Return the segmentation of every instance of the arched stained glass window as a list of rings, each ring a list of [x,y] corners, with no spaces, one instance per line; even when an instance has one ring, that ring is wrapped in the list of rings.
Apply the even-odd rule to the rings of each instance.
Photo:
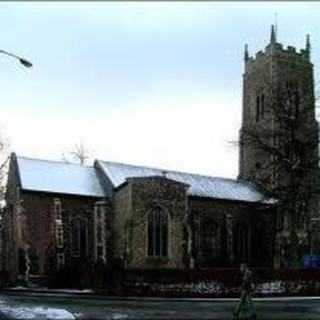
[[[148,218],[148,256],[152,256],[165,257],[168,255],[168,215],[166,211],[159,207],[156,207],[149,213]]]

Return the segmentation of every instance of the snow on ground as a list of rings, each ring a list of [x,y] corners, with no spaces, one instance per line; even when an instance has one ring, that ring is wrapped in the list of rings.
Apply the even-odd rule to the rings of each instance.
[[[18,319],[26,319],[60,320],[75,320],[76,318],[69,312],[67,310],[55,308],[37,307],[21,307],[11,306],[0,304],[0,311],[5,315],[11,318]]]
[[[75,318],[71,313],[63,309],[50,308],[40,307],[15,307],[5,306],[1,307],[1,311],[6,315],[12,318],[19,319],[45,319],[56,320],[61,319],[70,320],[74,320]]]
[[[70,293],[74,294],[81,293],[93,293],[95,292],[91,289],[53,289],[49,289],[46,287],[38,287],[36,288],[31,288],[33,292],[34,291],[40,291],[38,292],[47,291],[53,293]],[[15,290],[30,290],[30,287],[20,286],[16,286],[14,287],[10,287],[10,289]]]
[[[110,319],[116,320],[125,319],[129,316],[125,314],[115,313],[116,314],[112,314],[112,318]]]

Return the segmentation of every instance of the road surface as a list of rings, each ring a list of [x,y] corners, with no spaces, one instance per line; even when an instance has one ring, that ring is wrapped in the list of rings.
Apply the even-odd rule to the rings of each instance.
[[[0,319],[6,317],[20,319],[66,319],[70,320],[79,319],[118,319],[153,319],[157,320],[162,319],[197,319],[195,320],[207,319],[232,320],[232,312],[237,302],[233,299],[208,301],[206,298],[201,301],[189,300],[141,299],[110,299],[103,297],[88,297],[71,294],[17,293],[4,293],[0,295]],[[289,298],[257,299],[255,303],[258,315],[258,319],[263,320],[290,320],[307,320],[320,319],[320,297],[316,298]]]

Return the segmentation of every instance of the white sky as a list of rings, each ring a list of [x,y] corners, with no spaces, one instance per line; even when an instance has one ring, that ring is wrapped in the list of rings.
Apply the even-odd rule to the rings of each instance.
[[[238,173],[238,150],[228,142],[237,139],[241,116],[241,102],[244,43],[248,43],[251,55],[265,47],[269,39],[270,27],[277,11],[279,41],[286,45],[293,45],[303,49],[306,34],[311,33],[312,53],[317,81],[320,67],[319,48],[320,42],[319,3],[289,2],[240,2],[236,3],[220,2],[160,2],[156,3],[140,2],[50,3],[50,2],[0,3],[0,22],[2,29],[1,48],[29,58],[34,64],[34,69],[26,69],[8,57],[1,55],[0,98],[1,124],[11,142],[11,150],[21,155],[49,159],[61,159],[62,152],[67,151],[75,143],[81,140],[90,148],[92,158],[173,169],[227,177],[236,177]]]

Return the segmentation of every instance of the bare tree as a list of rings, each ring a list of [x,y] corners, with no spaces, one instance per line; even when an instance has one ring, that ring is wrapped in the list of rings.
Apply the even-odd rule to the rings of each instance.
[[[1,129],[0,134],[0,200],[4,200],[5,185],[8,171],[9,155],[9,143],[2,130]]]
[[[85,165],[90,156],[89,148],[82,142],[84,141],[80,141],[80,142],[74,144],[70,151],[67,152],[62,154],[62,157],[63,161],[70,163],[71,162],[75,162],[80,164],[81,165]]]

